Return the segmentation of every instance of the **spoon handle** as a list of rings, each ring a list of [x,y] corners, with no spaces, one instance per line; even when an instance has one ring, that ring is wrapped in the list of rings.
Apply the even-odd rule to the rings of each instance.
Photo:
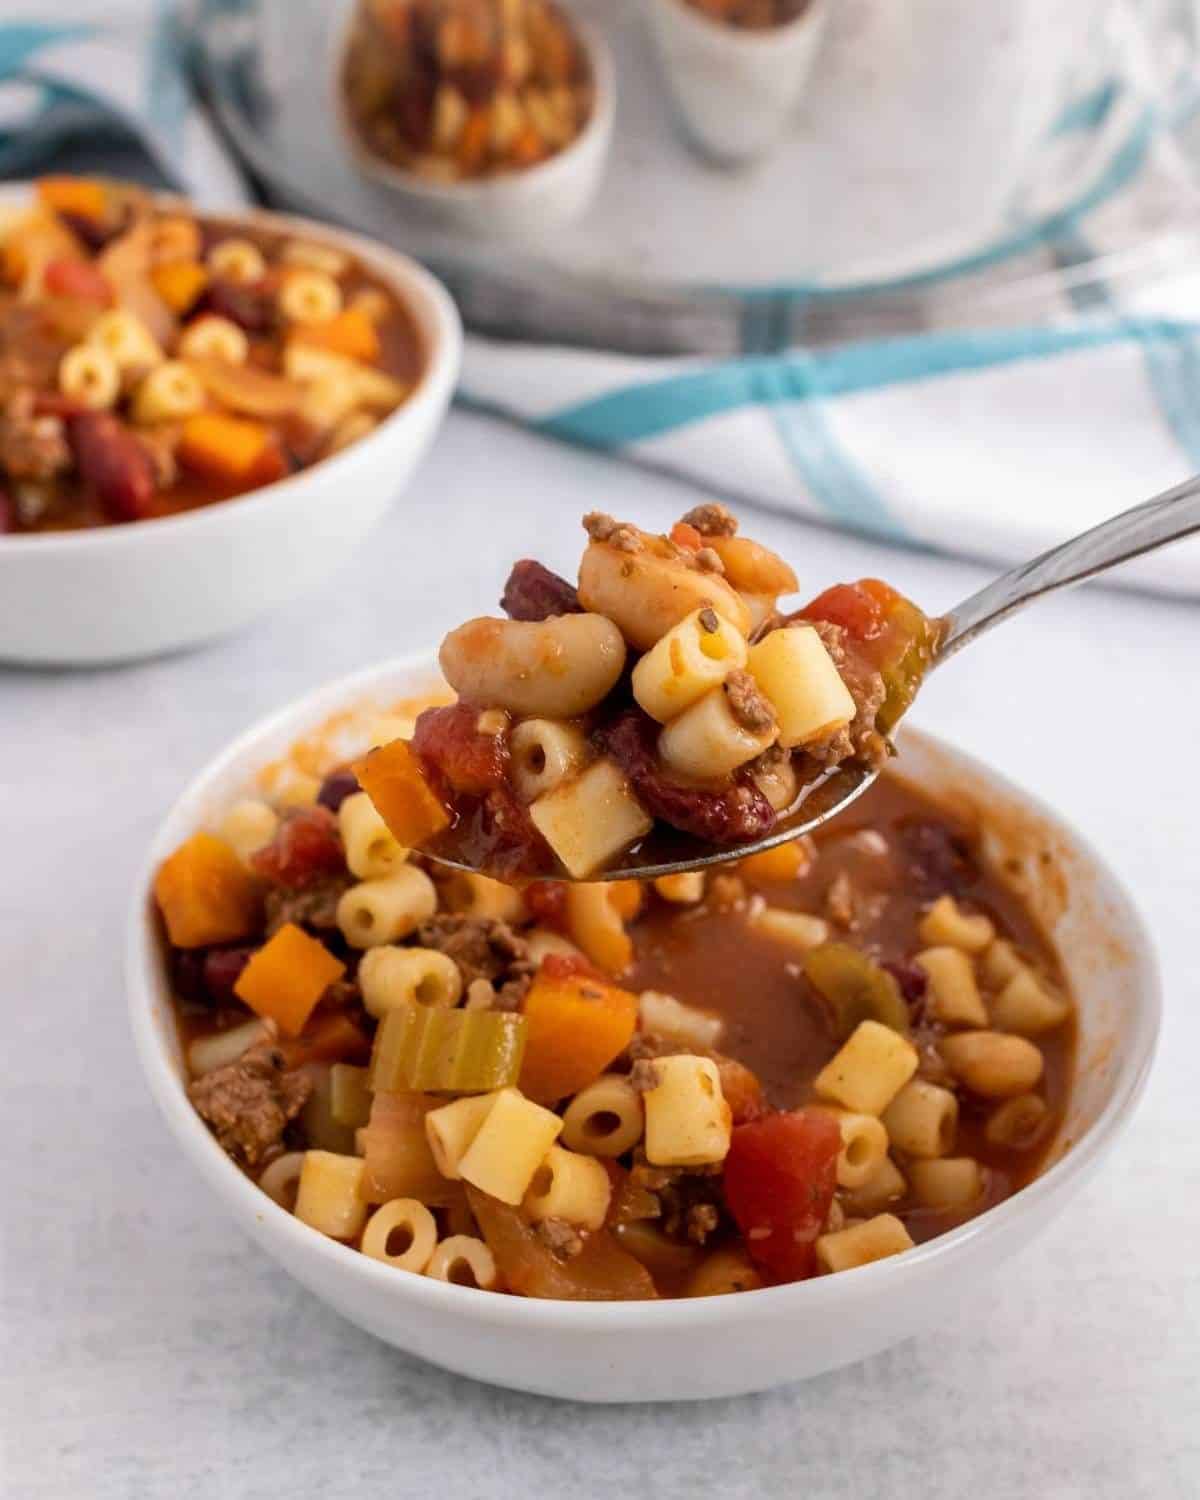
[[[952,610],[947,617],[949,628],[937,655],[941,662],[984,632],[1043,595],[1085,581],[1131,559],[1200,531],[1200,476],[1194,476],[1179,485],[1107,521],[1001,576]]]

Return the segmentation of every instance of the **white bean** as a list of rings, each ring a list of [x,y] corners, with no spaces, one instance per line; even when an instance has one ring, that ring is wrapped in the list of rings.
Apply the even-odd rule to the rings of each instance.
[[[597,614],[579,613],[534,622],[477,618],[452,631],[443,642],[439,657],[444,676],[463,700],[482,706],[501,707],[519,715],[570,718],[596,706],[613,688],[625,664],[625,647],[620,630],[609,619]]]

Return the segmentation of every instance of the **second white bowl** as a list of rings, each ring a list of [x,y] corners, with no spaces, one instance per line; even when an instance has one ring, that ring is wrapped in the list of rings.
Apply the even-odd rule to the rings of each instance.
[[[126,661],[182,648],[230,632],[314,587],[353,551],[396,499],[439,427],[456,384],[463,336],[456,308],[442,284],[410,258],[352,234],[290,216],[255,212],[238,216],[247,224],[333,244],[357,256],[399,299],[412,315],[425,350],[425,364],[415,392],[370,434],[338,454],[288,478],[237,497],[174,516],[81,531],[0,536],[0,660],[26,664],[93,665]],[[0,203],[11,202],[29,191],[25,188],[0,194]]]
[[[171,810],[150,847],[133,899],[127,937],[127,975],[133,1031],[146,1079],[177,1142],[239,1226],[307,1288],[366,1331],[433,1363],[498,1385],[586,1401],[681,1400],[742,1394],[825,1372],[883,1349],[977,1299],[982,1280],[1059,1212],[1099,1164],[1128,1120],[1150,1066],[1160,1021],[1159,976],[1145,930],[1128,896],[1094,851],[1052,813],[987,767],[929,736],[905,732],[901,765],[905,777],[941,801],[980,810],[992,863],[1009,871],[1058,947],[1080,1006],[1078,1057],[1067,1119],[1044,1173],[1016,1195],[951,1232],[896,1257],[837,1275],[765,1290],[701,1299],[589,1304],[530,1300],[453,1285],[395,1270],[315,1232],[277,1205],[229,1161],[188,1101],[151,887],[159,862],[198,827],[209,825],[252,784],[254,773],[339,711],[425,694],[441,684],[431,654],[391,662],[327,686],[253,727],[201,773]]]

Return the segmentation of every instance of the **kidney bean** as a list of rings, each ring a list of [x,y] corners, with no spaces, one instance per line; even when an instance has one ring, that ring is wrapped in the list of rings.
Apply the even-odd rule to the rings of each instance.
[[[476,730],[480,711],[462,702],[450,706],[426,710],[418,717],[412,740],[413,751],[445,786],[457,793],[480,796],[507,783],[510,755],[507,740],[503,734],[484,734]]]
[[[905,961],[897,961],[887,960],[879,965],[896,980],[906,1004],[910,1007],[915,1007],[924,999],[928,982],[926,973],[916,965]]]
[[[730,845],[764,836],[776,825],[776,813],[760,789],[752,782],[737,782],[719,790],[675,783],[662,769],[656,754],[657,725],[639,710],[628,710],[597,734],[601,744],[626,773],[637,799],[651,816],[711,844]]]
[[[133,434],[109,413],[88,411],[69,418],[68,436],[83,483],[92,492],[111,519],[118,521],[134,521],[150,516],[156,487],[153,464],[149,455]]]
[[[317,797],[317,804],[328,809],[336,815],[346,798],[358,792],[360,788],[355,774],[348,768],[339,768],[325,777]]]
[[[504,588],[499,605],[511,619],[524,621],[535,621],[580,611],[580,606],[576,590],[569,582],[534,560],[525,558],[514,564]]]
[[[565,915],[567,886],[565,882],[548,880],[531,882],[524,891],[526,905],[531,915],[538,923],[562,930],[565,926]]]
[[[294,889],[301,889],[316,883],[326,876],[345,872],[344,855],[334,816],[326,806],[314,806],[293,811],[286,815],[271,842],[251,855],[250,864],[257,873],[275,884]]]
[[[275,308],[269,293],[257,287],[237,284],[220,280],[212,282],[197,302],[196,313],[206,312],[229,319],[250,334],[267,334],[275,324]]]
[[[962,895],[978,879],[978,871],[966,839],[941,823],[922,819],[903,822],[899,829],[901,845],[907,858],[909,876],[920,895],[932,897],[948,892],[955,895]]]
[[[235,1003],[234,986],[249,959],[256,950],[254,946],[238,944],[176,951],[174,959],[174,986],[181,999],[208,1006],[224,1006]]]
[[[56,215],[90,251],[98,252],[126,229],[130,215],[125,211],[99,219],[87,215],[59,209]]]

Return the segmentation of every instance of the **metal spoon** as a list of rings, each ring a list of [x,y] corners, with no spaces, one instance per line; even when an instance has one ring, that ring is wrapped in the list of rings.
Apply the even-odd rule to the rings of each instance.
[[[1007,572],[947,613],[947,630],[930,667],[940,665],[986,631],[1044,595],[1086,581],[1139,556],[1200,531],[1200,475],[1194,477]],[[593,880],[658,878],[737,860],[808,834],[845,810],[875,782],[879,770],[848,762],[829,774],[792,814],[768,836],[751,843],[720,847],[697,845],[699,852],[666,862],[638,864],[635,851],[626,862],[594,875]]]

